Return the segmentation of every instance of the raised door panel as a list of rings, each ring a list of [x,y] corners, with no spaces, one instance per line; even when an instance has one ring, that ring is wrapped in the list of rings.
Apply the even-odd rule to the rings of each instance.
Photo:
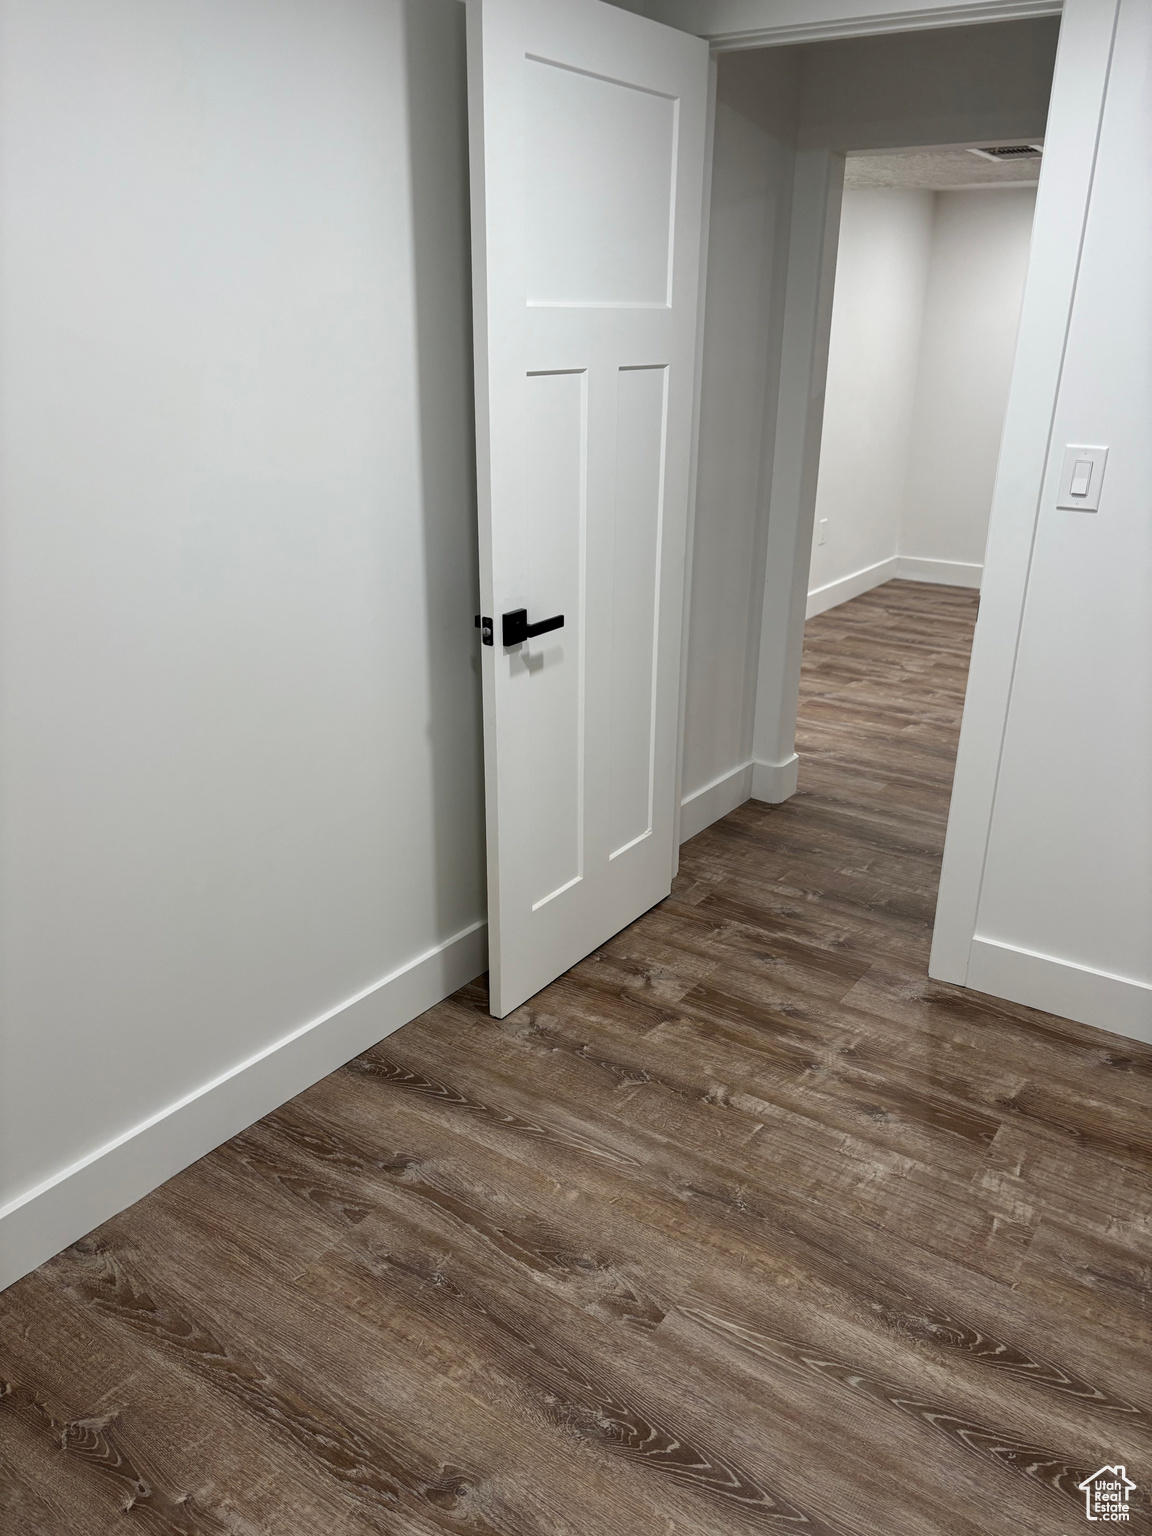
[[[527,302],[534,307],[668,305],[671,277],[677,103],[665,96],[532,58],[525,60]]]

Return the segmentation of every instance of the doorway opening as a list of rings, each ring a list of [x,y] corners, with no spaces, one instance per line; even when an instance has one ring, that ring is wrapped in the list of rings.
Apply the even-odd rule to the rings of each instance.
[[[841,211],[807,609],[809,618],[895,577],[978,590],[1027,268],[1041,153],[1037,146],[1014,146],[1025,158],[988,159],[989,149],[963,146],[848,155]]]
[[[813,771],[836,758],[847,786],[883,773],[883,742],[932,739],[933,770],[906,768],[913,800],[918,772],[935,820],[927,929],[929,934],[1002,428],[1012,372],[1060,20],[1042,18],[740,51],[719,56],[684,752],[685,832],[697,830],[747,798],[777,804],[794,795],[806,751]],[[740,697],[716,675],[717,659],[742,647],[756,683]],[[738,564],[753,574],[743,610],[736,600]],[[744,758],[743,774],[723,775],[724,756]],[[875,682],[872,719],[863,702]],[[832,716],[844,707],[840,740]]]
[[[1039,141],[1007,155],[960,146],[848,155],[841,212],[797,721],[803,790],[852,818],[841,831],[848,863],[853,840],[867,844],[881,901],[898,900],[923,938],[932,924],[996,471],[1024,288],[1042,148]]]

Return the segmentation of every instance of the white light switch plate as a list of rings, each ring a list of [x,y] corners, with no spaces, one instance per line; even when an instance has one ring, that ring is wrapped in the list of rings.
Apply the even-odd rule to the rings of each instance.
[[[1096,512],[1099,507],[1101,489],[1108,452],[1106,446],[1068,445],[1065,450],[1056,506],[1060,509]]]

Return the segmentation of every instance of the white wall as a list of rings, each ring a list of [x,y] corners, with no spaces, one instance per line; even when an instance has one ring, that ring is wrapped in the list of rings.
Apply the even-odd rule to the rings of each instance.
[[[1059,29],[1057,16],[930,30],[895,31],[888,35],[839,38],[806,46],[799,141],[803,147],[826,146],[842,150],[889,149],[910,145],[956,144],[1008,140],[1028,141],[1044,130]]]
[[[846,190],[841,215],[812,556],[809,578],[809,614],[844,600],[891,576],[899,544],[917,390],[917,377],[933,230],[934,193],[924,190]]]
[[[982,846],[966,816],[988,752],[983,714],[996,687],[984,654],[991,639],[1003,654],[1005,622],[1014,616],[998,575],[1029,554],[1020,523],[1032,534],[1022,617],[971,952],[965,976],[970,985],[1152,1042],[1152,585],[1152,372],[1149,367],[1152,303],[1147,274],[1152,267],[1152,101],[1147,88],[1147,61],[1152,55],[1152,9],[1142,0],[1121,0],[1084,239],[1040,499],[1019,504],[1008,479],[995,511],[989,548],[990,603],[981,618],[954,803],[963,811],[950,838],[940,905],[951,914],[964,872],[965,845]],[[1054,504],[1065,443],[1104,444],[1111,449],[1098,514],[1061,511]],[[1109,39],[1088,11],[1101,52]]]
[[[848,190],[842,213],[808,607],[810,617],[896,576],[978,586],[1017,334],[1035,202],[1034,188],[983,191]]]
[[[765,462],[771,455],[763,433],[776,388],[786,271],[799,68],[794,52],[775,50],[769,55],[735,54],[723,60],[718,79],[703,355],[700,439],[689,617],[681,835],[683,840],[749,797],[756,658],[763,591]]]
[[[0,1058],[0,1283],[27,1268],[483,967],[481,789],[473,597],[475,585],[462,8],[455,0],[168,0],[4,0],[0,17],[0,495],[3,512],[2,924]],[[347,1010],[340,1005],[397,972],[398,978]]]
[[[1034,188],[937,192],[900,541],[900,554],[920,559],[981,568],[1016,343],[1036,200]]]

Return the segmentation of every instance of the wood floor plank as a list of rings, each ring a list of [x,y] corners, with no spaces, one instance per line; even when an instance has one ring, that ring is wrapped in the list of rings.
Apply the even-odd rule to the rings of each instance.
[[[1127,1529],[1152,1536],[1152,1050],[1083,1025],[929,980],[927,963],[976,594],[895,581],[809,621],[801,682],[799,793],[781,806],[748,802],[686,844],[670,897],[503,1021],[490,1018],[482,977],[210,1155],[0,1296],[0,1536],[316,1536],[735,1536],[791,1531],[837,1536],[1070,1536],[1084,1516],[1075,1483],[1103,1462],[1125,1464],[1137,1485]]]
[[[473,1496],[480,1479],[466,1458],[440,1458],[411,1419],[411,1399],[385,1351],[334,1360],[323,1344],[332,1332],[332,1321],[288,1286],[267,1287],[260,1262],[249,1254],[221,1246],[207,1262],[202,1237],[157,1201],[147,1219],[162,1222],[166,1244],[145,1246],[117,1234],[68,1250],[52,1262],[59,1282],[77,1302],[83,1302],[209,1393],[220,1427],[260,1424],[269,1443],[290,1454],[309,1482],[321,1481],[374,1525],[409,1536],[492,1536],[502,1528]],[[258,1322],[244,1294],[260,1303]]]
[[[344,1246],[348,1261],[339,1273],[334,1254],[301,1282],[357,1297],[357,1305],[368,1318],[390,1317],[401,1304],[420,1320],[421,1332],[438,1329],[486,1384],[489,1393],[537,1421],[540,1438],[545,1424],[583,1447],[598,1477],[628,1490],[640,1501],[639,1518],[658,1529],[668,1520],[702,1532],[786,1531],[799,1524],[823,1536],[855,1528],[825,1521],[811,1504],[800,1506],[761,1463],[764,1455],[726,1424],[720,1437],[687,1404],[681,1376],[674,1395],[660,1378],[659,1353],[645,1346],[645,1335],[574,1313],[558,1298],[541,1329],[537,1294],[525,1294],[521,1277],[488,1246],[473,1246],[472,1236],[444,1241],[435,1213],[426,1208],[405,1221],[374,1219]],[[621,1512],[601,1511],[596,1528],[618,1521]],[[421,1255],[438,1254],[434,1269]]]

